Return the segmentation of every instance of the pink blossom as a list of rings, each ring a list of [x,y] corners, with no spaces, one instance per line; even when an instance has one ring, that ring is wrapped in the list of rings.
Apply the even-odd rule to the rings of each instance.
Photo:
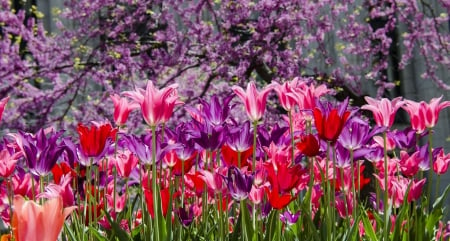
[[[253,185],[251,190],[249,194],[249,198],[252,203],[258,205],[256,204],[260,204],[263,200],[264,196],[264,187],[257,187],[254,185]]]
[[[136,166],[138,162],[138,158],[132,153],[128,150],[119,153],[118,154],[115,159],[115,165],[117,169],[118,173],[121,177],[129,177],[131,172]]]
[[[416,175],[419,170],[420,164],[423,160],[424,159],[420,156],[420,152],[418,151],[410,155],[406,152],[401,150],[400,155],[400,160],[399,165],[400,163],[400,168],[403,174],[409,177]]]
[[[425,124],[423,120],[420,116],[420,103],[410,100],[405,100],[405,105],[401,107],[408,113],[410,117],[411,127],[414,130],[418,133],[423,133],[425,130]]]
[[[118,95],[117,94],[113,94],[109,97],[112,99],[114,106],[114,120],[117,126],[124,126],[128,118],[130,112],[135,109],[139,108],[139,104],[135,103],[129,103],[127,99],[126,98],[122,98]]]
[[[147,85],[146,90],[139,88],[135,91],[126,91],[122,93],[127,96],[131,98],[136,102],[140,104],[142,113],[145,121],[151,126],[155,126],[161,123],[167,122],[171,115],[175,106],[184,103],[178,100],[179,97],[176,89],[178,85],[176,84],[171,85],[160,90],[154,87],[152,81],[148,81]]]
[[[362,106],[361,109],[372,111],[375,120],[377,125],[385,127],[391,127],[393,124],[396,112],[405,102],[401,100],[402,97],[395,98],[391,101],[386,98],[382,98],[381,100],[377,100],[366,95],[365,99],[368,104]]]
[[[247,114],[251,121],[255,122],[262,118],[265,110],[267,96],[274,87],[274,84],[270,84],[264,88],[261,92],[258,92],[255,82],[253,81],[248,83],[246,91],[244,91],[241,87],[237,86],[232,87],[233,91],[239,96],[244,103]]]
[[[9,99],[9,95],[8,97],[6,97],[0,100],[0,120],[1,122],[3,112],[6,105]]]
[[[0,151],[0,176],[4,178],[6,178],[10,176],[13,172],[15,168],[15,165],[20,154],[22,153],[16,153],[12,155],[11,155],[7,149],[3,149],[5,150]]]
[[[441,175],[446,173],[448,169],[448,167],[450,163],[450,153],[446,155],[445,154],[443,150],[444,149],[441,149],[436,158],[433,164],[433,169],[436,174]]]
[[[273,81],[274,85],[274,89],[277,94],[278,95],[281,106],[287,111],[293,111],[297,101],[296,94],[296,88],[299,83],[298,78],[294,78],[293,80],[289,82],[285,82],[281,85]]]
[[[438,103],[441,101],[442,97],[443,96],[440,97],[431,99],[429,104],[423,101],[420,102],[419,113],[420,113],[420,117],[423,118],[424,123],[427,128],[431,128],[435,126],[438,120],[439,114],[441,110],[445,108],[450,107],[450,101],[445,101],[441,103]]]

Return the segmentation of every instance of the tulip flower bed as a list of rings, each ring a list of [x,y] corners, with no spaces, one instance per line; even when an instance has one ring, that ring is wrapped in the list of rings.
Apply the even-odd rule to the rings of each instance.
[[[367,104],[360,109],[350,106],[347,99],[340,103],[333,100],[331,93],[324,85],[316,86],[307,79],[297,78],[284,84],[272,83],[259,92],[254,82],[250,82],[245,90],[237,86],[232,87],[235,94],[223,99],[213,96],[208,100],[201,100],[199,107],[184,106],[192,118],[171,128],[165,125],[170,118],[175,107],[184,104],[179,100],[176,84],[159,90],[149,81],[146,88],[112,95],[115,127],[108,123],[79,124],[77,129],[79,136],[64,136],[64,132],[51,129],[43,129],[35,133],[19,132],[6,134],[0,147],[1,198],[0,203],[1,218],[8,229],[1,240],[33,241],[72,240],[247,240],[447,240],[450,236],[450,224],[445,223],[446,196],[450,188],[439,194],[440,176],[446,172],[450,161],[450,154],[432,144],[433,128],[442,109],[450,106],[450,102],[439,99],[419,103],[401,98],[377,100],[366,96]],[[267,95],[273,90],[278,94],[280,106],[288,113],[277,124],[268,126],[263,123]],[[138,135],[124,128],[130,111],[141,111],[148,128],[146,133]],[[403,130],[393,129],[394,116],[401,107],[409,113],[412,125]],[[243,106],[230,104],[233,98],[241,100],[248,116],[247,122],[237,122],[232,110]],[[1,114],[8,99],[0,101]],[[362,110],[367,110],[368,116],[362,116]]]

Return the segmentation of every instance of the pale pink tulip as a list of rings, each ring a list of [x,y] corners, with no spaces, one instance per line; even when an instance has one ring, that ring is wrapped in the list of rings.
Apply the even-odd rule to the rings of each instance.
[[[361,109],[372,111],[375,121],[378,126],[391,127],[393,124],[396,112],[404,103],[401,97],[395,98],[391,101],[386,98],[382,98],[381,100],[377,100],[373,98],[366,96],[365,99],[368,104],[362,106]]]
[[[255,82],[252,81],[248,83],[246,91],[244,91],[241,87],[237,86],[232,87],[233,90],[243,102],[248,116],[251,121],[255,122],[262,118],[264,113],[266,104],[267,96],[272,89],[274,88],[274,84],[270,84],[265,87],[261,92],[258,92]]]
[[[9,99],[9,97],[6,97],[0,100],[0,120],[1,122],[3,112],[6,105]]]
[[[446,155],[445,154],[443,150],[444,149],[441,149],[436,158],[433,164],[433,169],[436,174],[441,175],[446,173],[448,169],[450,162],[450,153]]]
[[[63,226],[65,220],[76,207],[74,206],[66,208],[63,208],[63,202],[61,197],[51,199],[45,202],[42,206],[33,201],[26,201],[22,196],[16,195],[14,198],[14,208],[12,224],[15,241],[56,241]]]
[[[139,104],[137,103],[129,103],[127,99],[126,98],[122,98],[118,95],[117,94],[113,94],[109,97],[112,99],[114,106],[114,120],[117,126],[123,126],[126,122],[128,118],[130,112],[135,109],[139,108]]]
[[[127,96],[131,98],[136,102],[140,104],[142,113],[144,118],[148,125],[153,126],[157,126],[158,124],[167,122],[171,115],[175,106],[184,103],[178,100],[179,97],[176,89],[178,85],[176,84],[171,85],[160,90],[154,87],[152,81],[148,81],[147,85],[146,90],[139,88],[135,91],[126,91],[122,93]]]
[[[263,200],[265,192],[263,187],[257,187],[254,185],[253,185],[251,190],[249,194],[249,198],[252,203],[256,205],[260,204]]]

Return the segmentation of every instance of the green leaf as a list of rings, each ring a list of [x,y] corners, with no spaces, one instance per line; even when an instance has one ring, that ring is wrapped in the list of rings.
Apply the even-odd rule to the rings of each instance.
[[[450,184],[449,184],[441,196],[437,198],[433,205],[433,208],[430,214],[426,219],[426,230],[428,234],[428,235],[432,235],[434,233],[434,229],[437,224],[441,219],[443,215],[443,213],[442,206],[450,190]]]
[[[363,209],[361,213],[364,228],[366,236],[370,238],[368,239],[371,241],[376,241],[378,240],[374,230],[371,223],[370,222],[368,218],[367,214]]]
[[[108,241],[108,239],[98,232],[99,231],[91,226],[89,228],[90,233],[94,235],[98,241]]]
[[[123,241],[128,240],[132,240],[128,233],[122,229],[121,229],[119,224],[113,221],[109,213],[108,212],[104,212],[111,226],[113,233],[112,232],[113,237],[112,238],[116,237],[120,239],[119,240]]]
[[[251,239],[253,235],[253,230],[249,212],[248,208],[246,204],[245,200],[241,200],[240,205],[240,210],[242,214],[242,220],[244,225],[245,231],[245,235],[247,236],[247,240],[251,240]]]
[[[264,241],[271,241],[273,238],[276,232],[277,219],[278,220],[279,220],[279,216],[278,211],[272,211],[269,216],[268,221],[268,225],[266,229],[266,236],[264,237]]]

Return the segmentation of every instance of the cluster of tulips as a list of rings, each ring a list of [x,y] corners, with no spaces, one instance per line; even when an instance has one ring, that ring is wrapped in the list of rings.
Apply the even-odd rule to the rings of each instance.
[[[259,92],[254,82],[250,82],[245,90],[237,86],[232,87],[235,94],[223,99],[213,96],[208,100],[200,100],[199,105],[184,107],[192,117],[190,121],[179,123],[173,128],[165,126],[175,107],[183,104],[179,99],[176,84],[158,90],[150,80],[145,88],[111,95],[114,106],[114,126],[107,122],[93,122],[89,125],[78,124],[78,137],[64,136],[64,132],[47,128],[34,133],[17,132],[6,134],[0,147],[0,214],[6,228],[1,240],[31,241],[78,240],[246,240],[447,240],[450,236],[450,224],[444,222],[448,186],[443,193],[438,193],[440,178],[448,169],[450,155],[432,145],[433,130],[441,110],[450,106],[450,102],[436,98],[427,103],[398,98],[391,100],[366,97],[367,104],[359,108],[349,106],[347,99],[342,102],[335,101],[325,85],[315,86],[310,79],[297,78],[284,84],[272,83]],[[269,126],[262,123],[267,97],[272,90],[277,93],[281,107],[286,111],[277,124]],[[147,125],[147,132],[139,136],[124,129],[129,113],[139,108]],[[394,116],[400,107],[410,114],[411,125],[403,130],[393,129]],[[231,114],[232,110],[241,107],[231,101],[236,95],[242,102],[248,117],[247,121],[239,122]],[[374,124],[361,113],[361,109],[373,114]],[[8,98],[0,101],[0,118]]]

